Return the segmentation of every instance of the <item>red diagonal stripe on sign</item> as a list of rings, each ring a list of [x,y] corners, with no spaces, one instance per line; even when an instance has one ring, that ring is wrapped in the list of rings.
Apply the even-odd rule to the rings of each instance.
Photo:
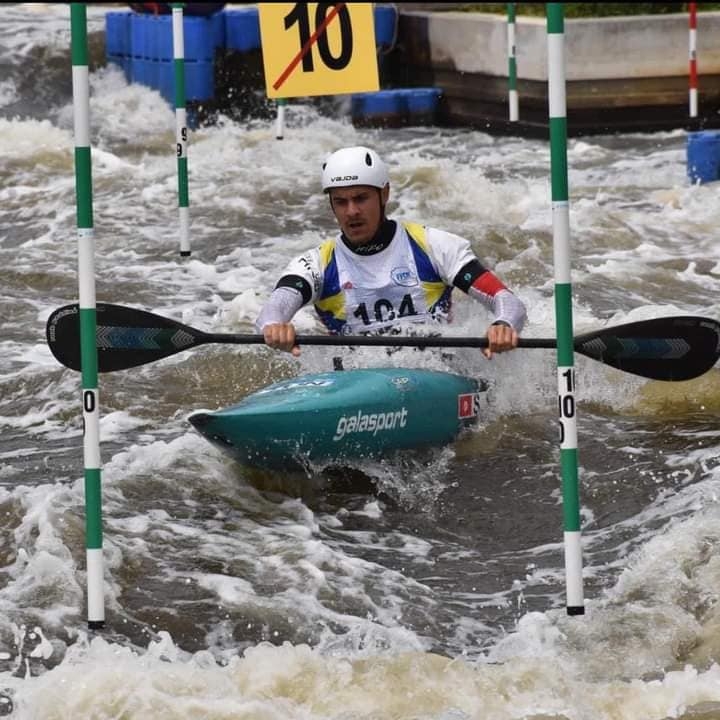
[[[320,35],[324,32],[328,25],[345,5],[345,3],[337,3],[321,24],[311,36],[288,66],[278,78],[273,85],[274,90],[279,89],[303,58],[310,50],[312,46],[318,39]]]

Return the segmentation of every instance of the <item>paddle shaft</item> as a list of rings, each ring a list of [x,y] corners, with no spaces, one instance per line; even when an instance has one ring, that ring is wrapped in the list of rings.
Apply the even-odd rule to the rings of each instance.
[[[674,381],[691,379],[709,371],[720,355],[720,323],[712,319],[692,316],[674,316],[638,321],[578,335],[572,340],[575,352],[620,370],[652,379]],[[203,332],[168,318],[135,308],[105,303],[97,303],[97,331],[98,371],[105,372],[126,369],[158,360],[203,344],[265,344],[261,334],[227,334]],[[487,337],[388,335],[299,335],[296,339],[297,345],[410,347],[487,348]],[[46,333],[49,347],[61,364],[76,370],[80,369],[78,305],[67,305],[54,311],[48,319]],[[519,338],[518,348],[557,348],[555,338]]]
[[[485,337],[431,336],[427,337],[387,335],[373,336],[313,335],[297,335],[296,345],[335,346],[348,346],[415,347],[419,348],[430,347],[445,347],[487,348],[489,340]],[[262,335],[252,334],[237,334],[203,333],[198,335],[195,345],[211,343],[222,344],[261,344],[265,342]],[[555,348],[557,343],[554,338],[519,338],[518,347],[525,348]]]

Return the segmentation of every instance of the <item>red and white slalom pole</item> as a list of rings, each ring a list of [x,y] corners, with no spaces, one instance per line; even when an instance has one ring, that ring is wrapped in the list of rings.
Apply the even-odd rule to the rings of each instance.
[[[698,114],[698,87],[697,64],[697,26],[696,1],[689,4],[689,117],[696,118]]]

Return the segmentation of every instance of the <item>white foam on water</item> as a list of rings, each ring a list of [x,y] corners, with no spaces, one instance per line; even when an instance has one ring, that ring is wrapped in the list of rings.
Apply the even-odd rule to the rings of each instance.
[[[109,626],[105,637],[85,635],[84,491],[78,374],[61,369],[44,343],[44,323],[53,308],[76,299],[78,277],[71,105],[47,119],[0,119],[0,152],[12,173],[0,184],[0,268],[4,337],[0,345],[0,518],[0,689],[15,705],[11,718],[410,718],[439,720],[552,717],[587,720],[687,717],[719,702],[716,629],[718,454],[712,388],[693,386],[709,407],[693,416],[665,390],[586,358],[577,358],[579,407],[605,408],[598,427],[618,468],[582,467],[585,577],[594,594],[581,618],[565,616],[561,538],[486,557],[481,538],[431,538],[392,522],[419,518],[430,525],[459,468],[476,482],[455,449],[447,448],[428,463],[368,464],[364,469],[399,502],[400,511],[369,497],[346,507],[323,507],[259,492],[234,465],[184,423],[189,407],[248,392],[277,359],[260,347],[226,355],[198,349],[100,380],[105,587]],[[553,337],[555,320],[548,143],[429,128],[385,131],[355,129],[346,117],[325,117],[305,102],[288,105],[286,139],[277,143],[271,121],[221,122],[189,133],[192,258],[178,258],[174,113],[157,92],[127,83],[118,69],[110,66],[91,73],[91,121],[98,298],[142,307],[210,332],[247,332],[288,259],[337,231],[325,197],[318,191],[319,161],[330,149],[355,143],[376,146],[390,166],[392,216],[427,223],[464,235],[529,306],[527,337]],[[578,332],[672,314],[718,315],[717,188],[687,183],[682,149],[684,132],[572,140],[568,144],[574,321]],[[554,351],[520,350],[486,361],[477,350],[457,349],[447,358],[438,353],[360,348],[342,353],[347,367],[381,365],[456,369],[491,381],[485,420],[508,426],[539,416],[555,422],[556,382]],[[69,57],[69,12],[62,4],[21,4],[4,9],[0,40],[4,59],[30,62],[37,47],[54,59]],[[677,416],[672,449],[644,442],[640,432],[618,439],[627,419],[644,413],[648,396]],[[621,509],[631,488],[646,481],[653,490],[639,508],[610,523],[596,508],[593,493],[613,493]],[[449,336],[482,336],[490,319],[482,308],[459,296]],[[281,359],[288,374],[330,369],[328,352],[307,347],[299,360]],[[555,473],[553,450],[539,453],[543,440],[528,437],[532,479],[541,482]],[[296,316],[300,332],[322,332],[310,308]],[[102,30],[106,8],[90,5],[91,30]],[[0,105],[15,102],[18,88],[0,82]],[[463,580],[482,569],[499,574],[495,581]],[[447,570],[451,555],[463,572]],[[503,480],[522,489],[524,477]]]
[[[50,154],[67,153],[68,161],[71,157],[67,149],[72,147],[72,135],[56,126],[48,120],[22,119],[9,119],[0,118],[0,152],[8,159],[21,159],[29,162],[33,160],[40,161],[48,158]]]
[[[0,108],[9,105],[18,99],[18,92],[15,83],[11,80],[0,81]]]
[[[183,718],[331,718],[364,717],[410,717],[434,720],[453,718],[513,718],[549,716],[581,720],[683,717],[694,706],[716,702],[720,668],[715,664],[702,671],[686,666],[649,681],[586,682],[550,653],[550,663],[540,648],[552,645],[554,639],[538,618],[528,618],[527,627],[535,623],[539,655],[510,664],[474,665],[459,658],[453,660],[438,655],[412,652],[379,655],[367,660],[323,655],[307,646],[261,644],[220,668],[203,651],[191,655],[180,651],[165,632],[142,653],[116,647],[100,638],[80,641],[70,648],[65,661],[52,672],[23,682],[14,677],[10,685],[19,718],[45,717],[49,719],[85,716]]]

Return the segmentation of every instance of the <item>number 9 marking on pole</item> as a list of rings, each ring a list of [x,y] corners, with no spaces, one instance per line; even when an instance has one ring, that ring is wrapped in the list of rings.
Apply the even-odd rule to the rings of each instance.
[[[185,147],[187,143],[187,126],[180,127],[180,140],[176,142],[176,154],[179,159],[185,156]]]

